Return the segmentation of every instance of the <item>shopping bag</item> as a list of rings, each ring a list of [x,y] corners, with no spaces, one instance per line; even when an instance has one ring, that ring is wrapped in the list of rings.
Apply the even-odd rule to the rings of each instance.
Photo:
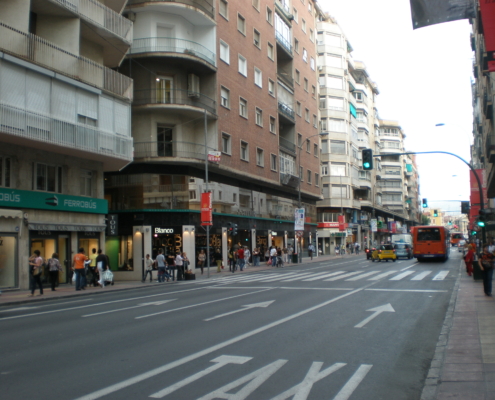
[[[106,282],[112,282],[113,280],[113,273],[109,270],[107,269],[103,274],[103,280]]]
[[[272,264],[271,259],[272,258],[268,259],[267,264],[267,265],[271,265]]]

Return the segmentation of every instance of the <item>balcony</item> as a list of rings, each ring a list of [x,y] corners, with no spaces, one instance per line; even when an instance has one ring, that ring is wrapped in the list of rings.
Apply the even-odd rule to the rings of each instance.
[[[495,135],[487,135],[485,145],[486,143],[485,152],[486,156],[490,163],[495,163]]]
[[[127,5],[128,6],[140,4],[151,3],[172,3],[186,6],[195,8],[203,12],[211,18],[214,19],[214,8],[213,1],[203,0],[128,0]]]
[[[22,32],[5,24],[0,21],[0,50],[38,65],[59,73],[68,77],[85,83],[110,93],[127,99],[132,101],[132,91],[133,83],[132,79],[104,66],[86,58],[72,54],[41,38],[35,35]]]
[[[166,90],[158,89],[148,89],[144,90],[136,90],[134,93],[134,97],[133,106],[142,106],[166,108],[174,108],[178,106],[187,106],[199,109],[200,111],[205,110],[215,115],[216,111],[216,101],[207,96],[200,93],[179,89],[170,89]]]
[[[279,147],[290,152],[294,154],[296,154],[296,147],[295,143],[282,137],[279,137]]]
[[[160,142],[154,141],[156,142],[134,142],[134,159],[153,158],[177,158],[192,159],[204,163],[205,161],[205,145],[203,144],[189,142],[175,141]],[[216,150],[211,148],[210,148],[207,150]]]
[[[279,101],[278,104],[278,109],[280,113],[292,122],[295,122],[295,113],[291,106],[288,105]]]
[[[132,159],[132,138],[106,133],[97,128],[83,124],[67,122],[42,115],[19,108],[3,104],[0,108],[0,136],[2,141],[33,147],[32,141],[36,142],[36,146],[41,152],[46,147],[48,151],[57,152],[57,145],[60,149],[58,153],[90,159],[98,160],[104,163],[105,170],[114,170],[120,168]],[[70,153],[66,149],[71,149]]]
[[[205,61],[212,66],[216,68],[216,57],[215,53],[198,43],[189,40],[174,38],[161,37],[159,38],[146,38],[134,39],[130,49],[129,54],[158,53],[162,53],[185,54],[185,55],[199,58]]]
[[[288,55],[293,56],[292,46],[289,40],[288,40],[280,33],[276,31],[275,34],[277,43],[286,51]]]

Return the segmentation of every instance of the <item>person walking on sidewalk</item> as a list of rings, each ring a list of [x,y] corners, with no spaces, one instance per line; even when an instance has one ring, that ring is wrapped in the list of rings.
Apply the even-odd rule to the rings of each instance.
[[[464,259],[466,266],[466,271],[469,276],[472,276],[473,270],[473,265],[475,253],[474,252],[472,245],[468,245],[468,250],[465,256],[464,255]]]
[[[478,262],[483,274],[483,281],[484,291],[486,296],[492,296],[492,284],[494,261],[494,255],[489,252],[489,246],[485,246],[483,252],[480,256]]]
[[[242,246],[238,248],[237,253],[237,260],[240,271],[243,271],[244,269],[245,262],[244,255],[244,250]]]
[[[92,253],[89,257],[90,261],[88,268],[91,273],[91,280],[90,285],[92,284],[95,288],[97,285],[97,268],[96,264],[97,252],[96,248],[92,248]]]
[[[315,248],[313,244],[311,243],[308,247],[308,254],[312,261],[313,257],[313,254],[315,250]]]
[[[274,246],[272,246],[270,251],[271,265],[273,267],[275,267],[277,264],[277,248]]]
[[[106,270],[110,267],[109,264],[109,260],[107,255],[103,254],[102,250],[98,248],[98,254],[96,259],[96,263],[98,271],[99,277],[99,281],[97,282],[101,287],[105,287],[105,282],[104,275]]]
[[[158,250],[158,256],[157,254],[156,260],[158,271],[158,282],[161,283],[165,282],[165,278],[166,278],[168,283],[170,276],[166,271],[165,257],[164,257],[162,248]]]
[[[253,266],[259,266],[260,264],[260,252],[259,248],[254,248],[253,251]]]
[[[245,263],[244,267],[247,268],[247,266],[250,266],[250,261],[251,253],[248,247],[246,246],[244,246],[244,257]]]
[[[47,261],[47,264],[49,271],[51,286],[51,290],[54,291],[59,279],[59,271],[63,270],[59,260],[58,261],[58,257],[59,257],[57,253],[53,253],[51,258]]]
[[[214,256],[214,261],[216,262],[217,266],[217,273],[220,273],[222,268],[222,264],[223,260],[222,255],[220,252],[220,249],[217,248],[215,251]]]
[[[198,266],[199,266],[201,270],[201,274],[203,274],[204,270],[204,264],[206,260],[206,255],[204,251],[205,250],[201,250],[198,256]]]
[[[85,262],[88,261],[88,257],[84,253],[84,248],[80,247],[78,253],[74,255],[73,260],[73,266],[76,276],[76,291],[85,290],[86,286],[86,279]]]
[[[43,259],[40,254],[41,254],[39,250],[34,250],[33,254],[30,258],[29,262],[30,268],[30,274],[32,278],[31,292],[30,297],[33,297],[37,285],[39,285],[40,291],[40,296],[43,295],[43,287],[41,282],[41,278],[43,270]]]
[[[150,277],[150,283],[152,283],[152,274],[154,261],[151,258],[149,254],[146,254],[145,261],[145,274],[142,280],[143,284],[145,282],[148,275],[149,273]]]

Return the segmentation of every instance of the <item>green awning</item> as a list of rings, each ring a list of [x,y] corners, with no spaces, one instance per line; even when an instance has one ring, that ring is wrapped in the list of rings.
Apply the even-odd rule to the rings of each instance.
[[[350,108],[350,112],[353,117],[354,115],[354,118],[357,118],[357,113],[356,109],[352,103],[349,103]]]

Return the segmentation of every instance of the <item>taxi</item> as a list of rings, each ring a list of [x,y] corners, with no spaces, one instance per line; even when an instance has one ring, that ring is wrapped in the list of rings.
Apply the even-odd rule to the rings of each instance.
[[[376,248],[372,253],[371,259],[373,263],[375,261],[381,262],[383,260],[384,260],[388,262],[389,259],[393,261],[394,262],[396,261],[397,257],[394,247],[392,244],[388,244],[384,245],[381,245]]]

